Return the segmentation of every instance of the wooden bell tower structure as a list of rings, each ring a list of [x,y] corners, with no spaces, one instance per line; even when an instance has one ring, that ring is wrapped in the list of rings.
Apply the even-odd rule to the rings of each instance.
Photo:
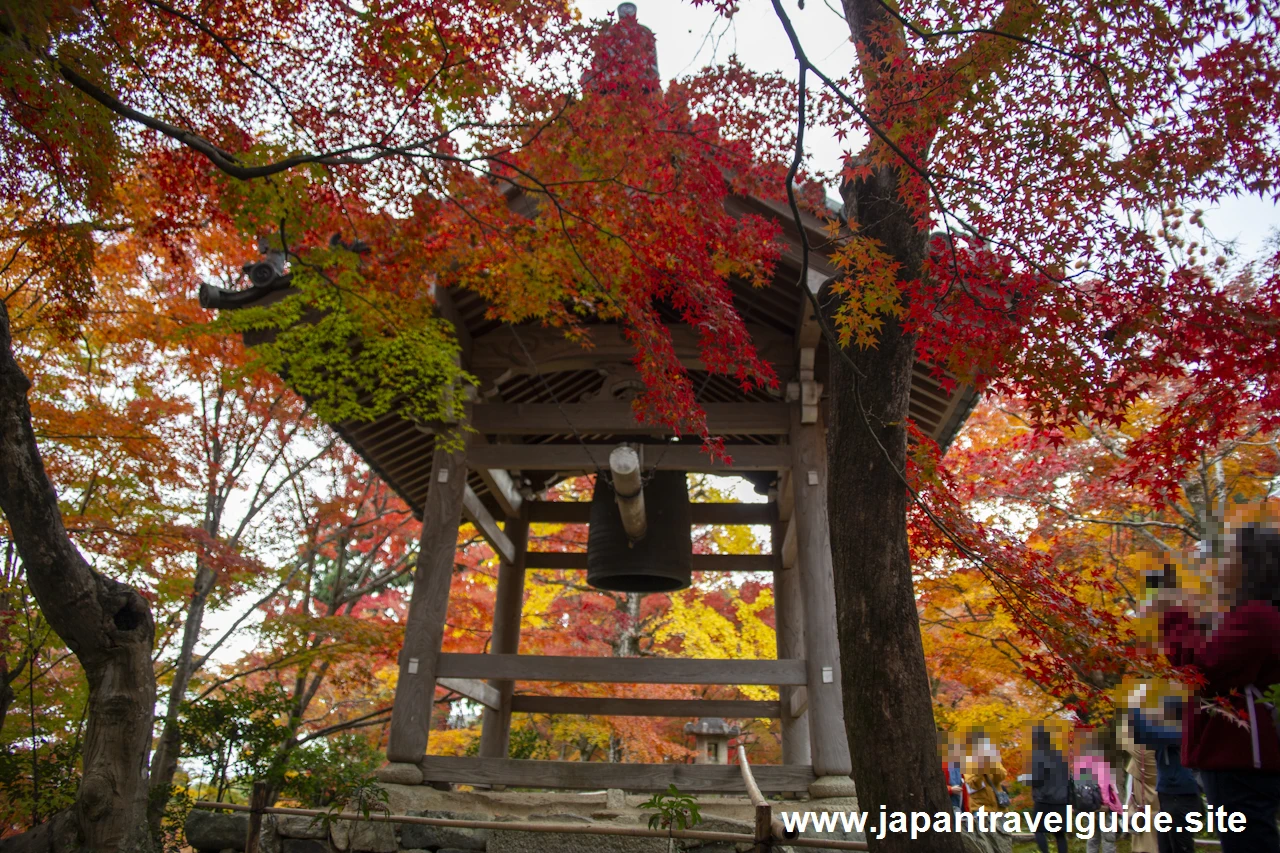
[[[712,433],[723,437],[733,466],[714,464],[695,441],[677,443],[635,420],[627,396],[637,385],[630,347],[616,324],[590,327],[594,347],[589,351],[540,326],[511,327],[486,318],[486,303],[474,293],[441,289],[434,294],[439,309],[457,330],[464,367],[482,383],[471,405],[464,447],[449,452],[419,426],[391,413],[373,422],[335,424],[337,431],[422,518],[422,532],[390,729],[385,781],[596,789],[719,791],[742,790],[737,769],[725,765],[623,764],[518,760],[507,758],[511,717],[514,712],[729,719],[780,718],[784,765],[753,767],[761,789],[827,796],[852,795],[851,766],[843,712],[826,495],[828,487],[823,392],[825,350],[809,298],[798,286],[800,235],[787,208],[755,199],[735,197],[726,204],[733,214],[757,213],[779,221],[786,243],[774,282],[764,289],[731,282],[735,303],[760,353],[788,383],[776,394],[743,391],[731,378],[708,374],[700,360],[695,329],[672,324],[677,354],[692,375]],[[544,568],[587,570],[587,554],[529,551],[529,523],[590,523],[591,504],[543,501],[545,486],[567,476],[596,472],[620,445],[634,446],[640,470],[744,475],[769,496],[768,503],[691,504],[690,524],[770,524],[773,547],[770,555],[692,555],[691,570],[772,572],[776,602],[777,656],[774,660],[549,657],[519,654],[526,570]],[[490,653],[443,654],[441,649],[458,525],[471,521],[501,558]],[[777,702],[524,696],[518,688],[530,682],[663,683],[777,686]],[[478,757],[427,756],[433,700],[439,684],[483,705],[483,733]],[[918,365],[913,379],[911,413],[920,427],[945,446],[957,430],[976,399],[969,388],[947,393]],[[288,292],[286,277],[238,292],[206,287],[200,296],[209,307],[230,308],[271,302]],[[804,284],[813,295],[836,271],[819,250]],[[811,246],[827,243],[823,223],[809,216],[803,221]]]
[[[629,401],[638,385],[631,347],[616,324],[587,325],[594,347],[588,351],[541,326],[513,327],[488,319],[488,305],[474,292],[437,289],[436,307],[457,331],[463,367],[480,381],[479,395],[468,406],[462,446],[450,451],[430,432],[392,413],[372,422],[334,424],[335,429],[421,517],[422,529],[391,720],[385,782],[662,791],[673,783],[685,791],[741,791],[738,769],[719,763],[653,765],[514,760],[507,757],[513,712],[730,719],[771,717],[781,719],[783,765],[753,767],[760,789],[825,796],[852,796],[850,749],[844,721],[826,495],[829,487],[823,414],[824,346],[810,297],[836,272],[820,248],[830,243],[823,222],[807,214],[802,221],[812,253],[806,281],[799,280],[801,235],[787,207],[758,199],[733,197],[725,205],[731,215],[757,214],[778,221],[785,243],[774,281],[765,289],[730,281],[734,302],[759,352],[787,384],[776,393],[743,390],[734,380],[707,371],[700,359],[697,330],[669,320],[677,355],[690,373],[711,432],[723,437],[732,466],[712,462],[696,441],[681,443],[635,420]],[[645,592],[677,588],[699,570],[773,573],[778,651],[774,660],[554,657],[519,654],[526,571],[539,568],[588,571],[597,587]],[[442,643],[459,523],[472,522],[501,560],[488,654],[443,654]],[[522,696],[520,685],[535,682],[767,685],[778,688],[778,702]],[[596,547],[602,515],[593,515],[592,504],[543,501],[547,487],[565,477],[597,472],[607,465],[613,474],[609,497],[619,496],[618,519],[633,540],[647,536],[643,561],[629,551]],[[649,519],[666,525],[643,534],[645,510],[635,505],[640,481],[682,488],[684,471],[748,477],[768,503],[689,504],[661,497]],[[484,706],[479,756],[462,758],[427,755],[436,686],[456,691]],[[945,446],[976,400],[969,388],[947,393],[918,365],[913,378],[911,413],[919,427]],[[773,548],[769,555],[689,555],[689,526],[708,524],[770,525]],[[202,286],[201,304],[222,310],[269,303],[289,292],[282,258],[270,256],[248,269],[253,286],[237,292]],[[591,524],[591,554],[529,551],[528,525],[540,522]],[[619,6],[619,17],[635,17],[634,4]]]

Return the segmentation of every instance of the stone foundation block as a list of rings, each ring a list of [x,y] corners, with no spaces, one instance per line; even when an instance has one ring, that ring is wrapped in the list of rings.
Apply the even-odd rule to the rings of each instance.
[[[396,839],[394,824],[381,822],[347,821],[339,821],[334,823],[331,829],[331,836],[334,846],[340,851],[354,853],[398,853],[399,846]]]
[[[408,763],[390,763],[376,770],[375,775],[380,782],[391,784],[416,785],[423,783],[423,775],[421,770],[417,765]]]
[[[808,790],[811,798],[816,799],[841,798],[850,798],[856,796],[856,790],[853,781],[847,776],[821,776],[811,783]]]
[[[188,844],[197,850],[214,851],[230,850],[239,851],[244,850],[248,829],[249,815],[241,814],[212,812],[200,810],[191,810],[184,824],[184,834]]]
[[[401,824],[401,846],[405,848],[421,848],[426,849],[449,848],[465,851],[485,851],[489,836],[489,830],[485,829],[458,827],[449,827],[414,824]],[[455,813],[439,811],[414,812],[415,816],[440,819],[469,820],[492,820],[492,817],[476,813]]]
[[[276,830],[282,837],[287,838],[313,840],[324,840],[328,839],[328,833],[322,821],[314,821],[311,817],[292,815],[276,815]]]
[[[312,839],[284,838],[282,841],[282,853],[331,853],[327,844],[323,841]]]

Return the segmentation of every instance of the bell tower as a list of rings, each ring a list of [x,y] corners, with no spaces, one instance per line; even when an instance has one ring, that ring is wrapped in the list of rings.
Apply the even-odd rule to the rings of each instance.
[[[437,310],[455,328],[464,368],[480,382],[459,441],[440,442],[431,428],[389,413],[373,421],[334,424],[340,435],[417,512],[422,526],[390,726],[385,782],[646,791],[743,791],[741,774],[726,764],[642,764],[517,760],[508,757],[512,713],[659,717],[729,721],[770,717],[780,721],[783,764],[752,766],[760,789],[828,797],[853,795],[841,686],[830,540],[825,426],[824,347],[812,305],[823,284],[840,272],[822,250],[829,244],[825,222],[806,213],[797,222],[785,204],[735,195],[723,203],[731,216],[757,215],[777,221],[783,245],[773,280],[765,288],[730,279],[727,288],[761,358],[789,385],[777,392],[750,390],[703,364],[699,328],[669,323],[673,353],[691,377],[711,434],[721,437],[730,463],[636,418],[629,399],[637,387],[633,345],[618,323],[583,321],[590,349],[541,324],[501,324],[477,292],[437,287],[432,294]],[[646,594],[687,588],[699,572],[748,572],[773,578],[777,656],[761,660],[654,657],[556,657],[519,653],[527,570],[580,571],[598,589]],[[443,654],[442,641],[460,522],[471,522],[500,559],[491,638],[485,654]],[[606,33],[593,72],[597,92],[629,96],[659,92],[655,53],[610,53],[625,42],[652,51],[653,38],[626,2]],[[520,688],[531,683],[762,685],[777,688],[777,698],[764,701],[526,694]],[[971,388],[944,389],[921,364],[912,376],[910,412],[918,428],[945,447],[977,399]],[[439,688],[467,697],[484,707],[479,756],[451,757],[428,755],[432,711]],[[768,554],[691,554],[693,525],[764,525],[771,533]],[[247,290],[202,289],[202,302],[223,310],[270,303],[292,286],[268,260]],[[743,477],[769,501],[756,503],[691,503],[686,481],[688,472]],[[589,524],[586,552],[529,550],[530,524]],[[548,488],[565,477],[596,475],[591,502],[548,501]],[[800,259],[804,242],[813,248],[803,278]],[[528,201],[511,189],[512,207]]]

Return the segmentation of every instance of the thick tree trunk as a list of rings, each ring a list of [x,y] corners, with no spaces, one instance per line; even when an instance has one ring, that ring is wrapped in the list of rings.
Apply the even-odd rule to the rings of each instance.
[[[908,494],[902,478],[906,460],[908,408],[915,340],[888,318],[875,348],[830,352],[829,488],[828,497],[845,711],[856,787],[863,810],[949,812],[951,808],[942,777],[927,672],[914,596],[906,524]],[[903,278],[919,275],[927,241],[897,200],[897,173],[882,168],[869,179],[843,188],[847,208],[854,212],[864,235],[877,238],[901,265]],[[957,835],[930,835],[912,842],[909,835],[889,835],[880,842],[869,836],[873,851],[960,851]]]
[[[133,588],[102,576],[91,569],[65,532],[54,489],[43,467],[33,432],[27,394],[30,384],[13,357],[8,311],[0,302],[0,508],[7,519],[31,589],[48,623],[80,660],[89,684],[87,722],[83,745],[83,775],[75,806],[75,820],[83,849],[99,853],[135,853],[149,849],[145,820],[148,785],[147,759],[151,744],[155,683],[150,656],[154,637],[154,624],[147,601]]]

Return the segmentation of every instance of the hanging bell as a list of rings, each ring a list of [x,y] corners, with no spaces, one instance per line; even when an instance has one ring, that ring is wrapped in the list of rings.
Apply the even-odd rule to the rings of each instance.
[[[631,539],[624,525],[614,488],[602,475],[597,477],[591,505],[587,552],[588,584],[598,589],[620,592],[653,593],[673,591],[689,587],[691,583],[691,511],[685,472],[659,471],[643,487],[644,535],[638,539]]]

